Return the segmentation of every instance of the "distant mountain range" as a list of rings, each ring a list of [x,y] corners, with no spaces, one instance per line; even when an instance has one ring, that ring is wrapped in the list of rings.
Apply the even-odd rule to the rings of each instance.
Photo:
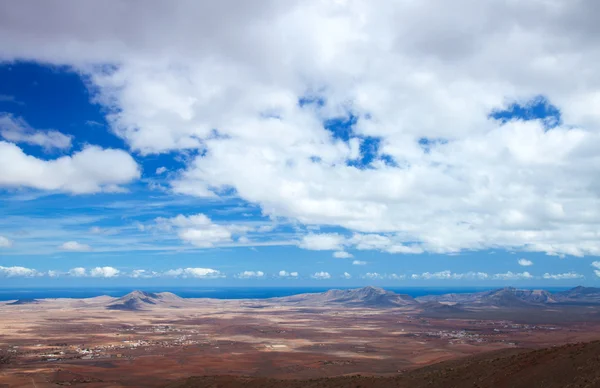
[[[556,304],[600,304],[600,288],[578,287],[562,292],[552,293],[545,290],[537,290],[519,289],[511,287],[475,293],[432,295],[414,298],[408,295],[396,293],[379,288],[370,286],[364,288],[345,290],[330,290],[323,293],[303,294],[280,298],[275,298],[278,302],[302,305],[346,305],[350,307],[364,307],[383,308],[407,306],[420,306],[427,310],[448,311],[458,311],[464,307],[499,307],[512,308],[542,306]]]
[[[261,304],[252,307],[266,307],[276,304],[313,307],[332,306],[339,306],[373,308],[413,307],[436,312],[458,312],[470,308],[529,308],[556,305],[600,305],[600,288],[578,287],[565,291],[553,293],[543,290],[529,290],[510,287],[488,291],[472,293],[454,293],[442,295],[431,295],[414,298],[405,294],[399,294],[376,287],[369,286],[361,288],[341,290],[335,289],[320,293],[310,293],[260,300]],[[141,311],[159,308],[170,308],[193,307],[200,299],[182,298],[170,292],[153,293],[141,291],[134,291],[120,298],[104,296],[86,299],[73,299],[71,307],[84,308],[88,306],[103,307],[109,310],[134,311]],[[43,303],[44,300],[26,299],[11,302],[6,305],[31,305]],[[259,301],[253,298],[253,302]]]
[[[527,290],[510,287],[494,290],[475,293],[457,294],[434,295],[424,296],[416,299],[420,302],[433,302],[457,304],[468,306],[473,306],[516,307],[529,307],[537,305],[564,304],[600,304],[600,288],[582,287],[580,286],[566,291],[554,293],[544,290]]]

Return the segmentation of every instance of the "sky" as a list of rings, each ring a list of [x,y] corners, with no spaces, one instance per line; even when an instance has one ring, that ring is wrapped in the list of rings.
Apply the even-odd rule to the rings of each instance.
[[[256,1],[226,0],[220,2],[115,0],[110,6],[98,2],[25,0],[0,4],[0,287],[144,285],[249,286],[349,286],[374,285],[428,287],[495,286],[552,287],[600,284],[600,69],[600,28],[595,19],[600,3],[590,0],[411,1],[351,0]]]

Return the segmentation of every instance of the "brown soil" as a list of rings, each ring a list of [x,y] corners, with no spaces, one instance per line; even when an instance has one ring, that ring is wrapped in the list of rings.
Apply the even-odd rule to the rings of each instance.
[[[372,377],[354,376],[304,380],[279,380],[220,376],[194,377],[169,384],[166,388],[357,388],[383,387],[422,388],[429,387],[460,388],[489,387],[500,388],[507,387],[514,388],[564,388],[585,388],[600,387],[600,340],[595,342],[572,344],[536,350],[510,349],[462,359],[444,362],[402,373],[394,377]]]

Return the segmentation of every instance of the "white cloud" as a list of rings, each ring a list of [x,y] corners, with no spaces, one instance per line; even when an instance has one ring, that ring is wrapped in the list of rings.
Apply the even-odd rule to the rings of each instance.
[[[214,244],[231,241],[231,232],[225,228],[215,225],[209,226],[211,227],[199,229],[186,229],[179,232],[179,236],[181,239],[201,248],[209,248],[214,246]]]
[[[344,237],[340,235],[335,233],[325,234],[311,234],[313,233],[303,236],[302,240],[299,244],[300,248],[311,250],[340,250],[344,241]]]
[[[169,270],[164,273],[165,276],[179,277],[186,278],[220,278],[225,276],[219,271],[214,269],[206,268],[181,268]]]
[[[47,150],[59,149],[64,150],[71,148],[71,137],[54,130],[36,130],[30,127],[24,119],[15,117],[12,114],[0,113],[0,136],[9,142],[18,143],[23,143],[40,146]]]
[[[17,187],[28,187],[43,190],[53,190],[77,194],[83,194],[101,192],[114,192],[124,190],[120,185],[128,183],[141,175],[137,164],[129,154],[122,150],[104,149],[94,146],[88,146],[81,151],[77,152],[70,156],[65,156],[51,160],[43,160],[26,154],[14,144],[0,140],[0,186]]]
[[[157,168],[155,172],[156,175],[160,175],[166,172],[167,170],[167,168],[163,166],[158,168]]]
[[[160,217],[155,219],[156,224],[159,229],[168,231],[176,228],[180,239],[193,245],[202,248],[210,248],[219,244],[230,243],[233,241],[232,236],[235,234],[242,234],[248,232],[251,228],[232,224],[228,225],[213,223],[209,217],[204,214],[200,213],[195,215],[185,216],[180,214],[172,218],[164,218]],[[239,242],[244,244],[250,242],[242,240],[238,239]]]
[[[0,94],[0,102],[6,102],[13,103],[19,105],[24,105],[24,103],[16,99],[14,96],[10,95]]]
[[[5,277],[33,277],[40,276],[43,274],[37,271],[38,270],[18,266],[6,267],[0,266],[0,276]]]
[[[354,265],[365,265],[368,263],[365,261],[355,260],[351,263]]]
[[[510,272],[504,273],[494,274],[492,278],[496,280],[523,280],[532,279],[533,277],[529,272],[515,273],[508,271]]]
[[[364,279],[365,278],[373,280],[378,280],[385,279],[386,276],[375,272],[371,273],[367,273],[364,275]]]
[[[398,253],[407,254],[418,254],[423,252],[422,248],[418,246],[410,246],[402,244],[401,240],[396,236],[392,236],[376,234],[362,234],[356,233],[349,239],[348,244],[352,245],[359,250],[377,250],[394,254]]]
[[[533,262],[527,259],[523,258],[522,258],[518,260],[518,264],[522,266],[532,266],[533,264]]]
[[[3,236],[0,236],[0,248],[8,248],[12,247],[13,243],[11,240]]]
[[[67,251],[80,252],[84,252],[89,251],[92,249],[89,245],[76,242],[77,241],[68,241],[59,246],[59,249]]]
[[[344,272],[342,276],[343,278],[347,279],[351,279],[352,277],[352,275],[347,272]]]
[[[110,129],[141,154],[200,149],[171,185],[176,192],[210,197],[220,188],[234,189],[239,196],[260,206],[266,216],[289,218],[303,224],[342,227],[351,231],[384,236],[394,242],[357,242],[361,247],[395,253],[452,252],[501,248],[580,256],[600,254],[597,230],[597,149],[600,144],[600,115],[597,110],[600,78],[592,64],[598,62],[598,37],[589,16],[598,13],[592,0],[573,7],[571,1],[444,1],[392,2],[380,0],[279,2],[273,0],[256,3],[227,0],[216,6],[207,2],[182,2],[173,7],[149,6],[142,2],[125,2],[119,7],[106,7],[92,2],[11,2],[0,12],[0,56],[5,60],[23,59],[71,65],[90,77],[90,82],[98,91],[97,100],[112,112],[108,118]],[[96,192],[111,184],[97,181],[94,174],[80,174],[84,179],[67,179],[63,170],[49,175],[21,165],[32,160],[15,146],[0,146],[0,184],[76,192]],[[542,121],[513,121],[503,124],[487,118],[490,111],[516,100],[523,103],[542,92],[560,108],[564,124],[547,131]],[[321,121],[346,114],[349,109],[357,119],[349,143],[333,139]],[[369,168],[359,169],[347,164],[357,160],[365,136],[381,138],[378,153]],[[325,103],[299,106],[298,99],[308,90]],[[119,164],[105,161],[99,169],[117,175]],[[396,167],[376,158],[384,154],[395,160]],[[122,15],[137,15],[130,23],[122,24]],[[34,159],[32,164],[46,168],[50,162]],[[95,63],[119,64],[109,71]]]
[[[86,269],[81,267],[76,267],[78,268],[73,268],[68,271],[68,275],[75,277],[83,277],[87,276],[87,272]]]
[[[47,273],[48,276],[54,278],[58,277],[62,274],[61,273],[60,271],[53,270],[49,270]]]
[[[297,277],[299,276],[298,272],[288,272],[284,270],[280,270],[278,275],[280,276],[278,277]]]
[[[433,273],[427,272],[420,274],[415,274],[411,275],[411,279],[421,279],[428,280],[432,279],[441,280],[484,280],[489,278],[488,274],[484,272],[474,272],[474,271],[463,273],[454,273],[447,270]]]
[[[262,278],[265,276],[264,272],[260,271],[244,271],[235,276],[243,279],[256,278]]]
[[[107,267],[97,267],[90,270],[90,276],[93,277],[107,278],[111,278],[119,276],[120,272],[120,271],[112,267],[111,267],[105,266]]]
[[[325,279],[330,279],[331,277],[331,275],[327,272],[326,272],[320,271],[322,272],[317,272],[310,276],[314,279],[322,280]]]
[[[600,277],[600,261],[595,261],[591,263],[591,266],[595,268],[594,272],[597,277]]]
[[[402,280],[406,279],[406,275],[402,274],[400,275],[393,273],[388,276],[390,279],[397,280]]]
[[[574,272],[567,272],[569,273],[555,274],[545,273],[543,276],[544,279],[562,280],[571,279],[579,279],[584,277],[584,276]]]
[[[159,276],[160,274],[154,271],[145,270],[141,269],[136,269],[131,272],[129,276],[133,278],[153,278]]]
[[[345,251],[338,251],[333,253],[333,257],[338,258],[346,259],[347,258],[352,258],[354,257],[352,254]]]

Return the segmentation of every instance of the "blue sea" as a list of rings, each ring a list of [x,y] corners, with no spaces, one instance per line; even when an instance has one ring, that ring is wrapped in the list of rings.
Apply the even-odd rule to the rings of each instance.
[[[305,293],[313,293],[324,292],[332,288],[343,289],[345,287],[163,287],[159,288],[155,287],[142,288],[135,289],[150,292],[171,292],[183,298],[245,299],[259,299],[288,296]],[[0,301],[23,299],[66,298],[87,298],[105,295],[120,297],[134,290],[134,288],[116,287],[112,288],[0,288]],[[416,297],[427,295],[438,295],[450,293],[468,293],[486,291],[494,288],[477,287],[469,288],[426,288],[414,287],[406,288],[383,287],[387,290]],[[563,291],[569,288],[545,288],[551,292]]]

